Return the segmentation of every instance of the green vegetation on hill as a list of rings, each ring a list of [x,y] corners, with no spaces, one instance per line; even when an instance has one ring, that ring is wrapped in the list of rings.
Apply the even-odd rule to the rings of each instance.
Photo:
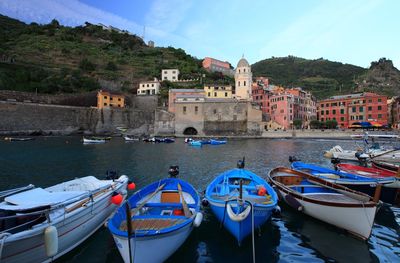
[[[311,92],[318,98],[325,98],[333,95],[350,93],[354,92],[355,83],[354,80],[367,71],[364,68],[352,65],[333,62],[323,59],[309,60],[292,56],[286,57],[275,57],[260,61],[252,65],[252,71],[254,76],[264,76],[270,78],[271,84],[280,85],[287,87],[295,87],[299,86]]]
[[[39,25],[35,23],[28,25],[16,20],[0,15],[0,89],[27,91],[36,91],[46,93],[71,92],[80,92],[89,91],[112,85],[111,89],[124,90],[136,90],[139,81],[151,80],[155,77],[160,78],[162,68],[180,68],[180,78],[197,78],[206,73],[201,70],[201,61],[185,53],[182,49],[169,48],[152,48],[145,45],[142,39],[134,35],[104,30],[99,26],[86,23],[85,26],[71,27],[63,27],[55,20],[46,25]]]

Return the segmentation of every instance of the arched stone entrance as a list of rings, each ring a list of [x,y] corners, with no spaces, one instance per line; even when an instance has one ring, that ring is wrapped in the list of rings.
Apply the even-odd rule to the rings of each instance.
[[[185,135],[197,135],[198,133],[198,132],[195,128],[191,127],[189,127],[185,129],[183,133]]]

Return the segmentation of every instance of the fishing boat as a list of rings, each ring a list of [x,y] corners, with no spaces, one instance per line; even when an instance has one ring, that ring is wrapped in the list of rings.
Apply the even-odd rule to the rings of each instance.
[[[30,137],[5,137],[4,140],[9,141],[29,141],[34,140],[34,138]]]
[[[200,146],[201,147],[202,146],[202,142],[198,140],[193,140],[189,142],[189,145],[194,146]]]
[[[400,165],[397,163],[386,162],[377,160],[372,160],[372,162],[371,162],[373,167],[383,170],[390,171],[398,173],[399,171]]]
[[[249,170],[244,169],[244,160],[238,162],[238,168],[226,171],[215,178],[208,186],[206,190],[205,197],[209,204],[214,214],[221,223],[237,240],[240,245],[244,238],[253,233],[253,242],[255,229],[265,223],[269,218],[277,205],[277,194],[267,182]]]
[[[112,179],[100,180],[92,176],[83,177],[68,181],[45,188],[29,186],[6,195],[0,205],[0,262],[4,263],[33,262],[50,262],[69,252],[84,241],[105,223],[111,214],[116,210],[118,202],[122,202],[125,197],[128,180],[127,176],[123,175]]]
[[[210,144],[213,145],[218,145],[225,144],[228,142],[225,140],[220,140],[214,139],[210,139]]]
[[[132,137],[127,135],[126,136],[125,134],[124,139],[126,142],[130,142],[139,141],[139,138]]]
[[[391,177],[395,177],[397,173],[393,171],[389,171],[372,167],[367,167],[356,165],[345,163],[340,163],[336,165],[336,166],[339,170],[344,172],[372,178]]]
[[[124,262],[163,262],[169,257],[182,245],[189,235],[194,227],[198,227],[201,223],[203,217],[200,211],[199,197],[195,189],[188,183],[175,177],[179,174],[179,168],[171,165],[169,173],[171,177],[157,181],[143,188],[130,197],[124,206],[120,207],[113,217],[108,222],[108,227],[112,235]],[[129,223],[126,222],[129,217]]]
[[[160,142],[167,143],[171,143],[175,142],[175,139],[166,137],[167,138],[162,138],[161,137]]]
[[[104,143],[107,141],[104,139],[89,138],[85,138],[84,136],[83,140],[83,144],[99,144]]]
[[[346,230],[358,237],[365,240],[369,238],[377,210],[377,206],[379,198],[379,190],[378,188],[374,199],[364,193],[358,192],[337,184],[326,181],[321,178],[310,175],[310,174],[282,167],[278,167],[269,172],[269,177],[270,181],[278,191],[280,196],[287,204],[295,209],[320,220]]]
[[[305,172],[324,179],[330,182],[342,185],[351,188],[351,189],[365,193],[372,196],[375,192],[377,185],[382,185],[381,200],[387,203],[393,204],[396,202],[396,198],[398,187],[396,182],[396,178],[392,177],[386,177],[374,178],[362,176],[356,174],[348,173],[336,170],[323,167],[317,165],[304,163],[300,161],[294,161],[291,165],[292,168],[296,170]]]

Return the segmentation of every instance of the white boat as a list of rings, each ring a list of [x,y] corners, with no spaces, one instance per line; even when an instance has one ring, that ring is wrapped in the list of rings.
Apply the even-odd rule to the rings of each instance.
[[[103,225],[116,209],[118,205],[112,204],[112,199],[116,193],[121,202],[126,197],[127,176],[123,175],[113,180],[100,180],[95,177],[91,176],[76,179],[45,188],[35,188],[6,196],[0,204],[0,262],[4,263],[37,262],[50,262],[62,256],[83,242],[99,228]]]
[[[106,139],[90,138],[85,138],[84,136],[83,141],[83,143],[86,144],[92,144],[105,143],[106,141]]]
[[[182,180],[175,178],[167,178],[151,184],[145,187],[131,196],[124,207],[120,207],[107,224],[122,257],[125,263],[133,262],[138,263],[153,263],[163,262],[169,258],[184,242],[190,234],[193,228],[200,225],[203,217],[200,211],[200,204],[199,197],[196,190],[188,183]],[[130,224],[127,223],[127,218],[130,218]]]
[[[124,140],[127,142],[139,141],[139,138],[129,137],[131,136],[126,135],[125,137],[124,135]]]
[[[365,240],[370,236],[377,209],[377,203],[379,199],[379,189],[373,199],[369,196],[360,192],[355,191],[340,185],[332,183],[322,179],[306,173],[282,167],[278,167],[270,171],[269,176],[270,181],[274,186],[278,192],[280,197],[290,206],[301,212],[325,222],[346,230],[358,237]]]

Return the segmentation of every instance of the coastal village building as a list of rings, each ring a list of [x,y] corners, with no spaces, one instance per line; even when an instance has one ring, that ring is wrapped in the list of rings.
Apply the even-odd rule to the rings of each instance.
[[[106,108],[114,107],[115,108],[124,108],[125,106],[125,98],[122,94],[112,93],[105,91],[100,90],[97,94],[97,108],[101,109]]]
[[[389,113],[389,119],[388,117],[389,123],[391,123],[392,124],[392,128],[399,129],[400,129],[400,97],[395,97],[388,101]]]
[[[228,76],[234,76],[234,72],[232,68],[231,67],[230,63],[221,61],[213,58],[207,57],[206,56],[202,62],[202,64],[203,68],[211,72],[220,72]]]
[[[237,65],[235,75],[235,93],[236,99],[241,100],[251,100],[252,98],[251,94],[252,88],[252,76],[251,67],[248,62],[245,58],[241,58],[243,59],[240,59]]]
[[[193,97],[197,97],[200,101],[200,98],[204,98],[205,97],[205,93],[203,89],[171,89],[169,90],[168,107],[168,111],[172,113],[175,113],[175,104],[178,96],[187,95]]]
[[[173,82],[178,81],[179,73],[179,69],[162,69],[162,81],[166,80],[169,81]]]
[[[329,99],[323,100],[318,103],[318,117],[321,122],[324,122],[328,120],[336,120],[338,123],[338,127],[347,128],[356,122],[360,122],[373,121],[378,123],[381,125],[388,125],[388,113],[387,96],[375,94],[375,93],[366,92],[363,93],[344,95],[330,97]]]
[[[232,97],[232,86],[228,85],[205,85],[204,87],[204,91],[207,98],[227,98],[231,99]]]
[[[140,82],[139,84],[139,88],[137,91],[137,95],[154,95],[159,94],[160,88],[160,82],[156,79],[153,80],[155,81]]]

